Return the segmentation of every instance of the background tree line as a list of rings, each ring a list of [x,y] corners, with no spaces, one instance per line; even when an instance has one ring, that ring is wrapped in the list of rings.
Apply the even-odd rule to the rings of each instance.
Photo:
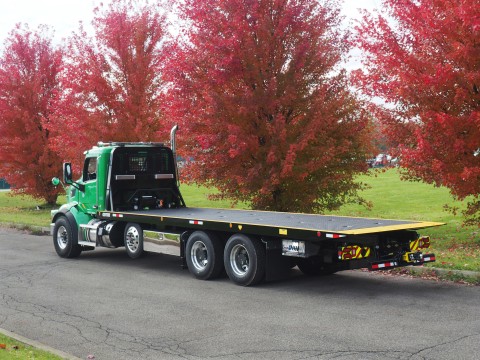
[[[180,0],[171,5],[157,1],[114,0],[108,5],[94,10],[93,35],[81,27],[60,45],[52,44],[52,30],[44,26],[31,30],[23,23],[14,28],[5,43],[0,59],[0,172],[17,191],[43,198],[49,203],[55,203],[59,190],[50,186],[50,179],[59,173],[62,161],[73,160],[79,167],[83,151],[101,141],[161,141],[166,139],[169,128],[177,122],[181,127],[181,149],[190,162],[186,171],[190,180],[218,188],[221,197],[250,203],[253,208],[286,211],[320,211],[334,208],[348,201],[364,201],[357,195],[363,184],[356,182],[356,175],[367,170],[365,160],[374,152],[373,141],[380,128],[401,157],[406,177],[449,187],[458,199],[470,198],[467,214],[471,222],[480,223],[480,156],[474,156],[480,152],[480,55],[480,0],[449,2],[437,0],[384,0],[381,13],[366,14],[353,30],[341,27],[340,4],[334,0]],[[362,69],[349,73],[344,68],[351,47],[362,49]],[[172,35],[168,19],[169,12],[175,12],[179,32]]]

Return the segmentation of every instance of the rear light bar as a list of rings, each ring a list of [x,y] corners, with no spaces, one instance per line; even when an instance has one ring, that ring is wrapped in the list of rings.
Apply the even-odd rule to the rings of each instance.
[[[373,270],[376,270],[392,268],[398,266],[398,262],[394,261],[388,261],[386,262],[373,263],[371,266],[372,271]]]
[[[391,260],[387,261],[377,262],[371,264],[370,270],[383,270],[401,266],[410,265],[422,265],[425,263],[431,262],[435,262],[436,258],[435,259],[435,254],[419,254],[421,255],[420,259],[415,262],[400,262]]]
[[[436,261],[435,254],[427,254],[423,255],[423,260],[424,264],[426,262],[434,262]]]

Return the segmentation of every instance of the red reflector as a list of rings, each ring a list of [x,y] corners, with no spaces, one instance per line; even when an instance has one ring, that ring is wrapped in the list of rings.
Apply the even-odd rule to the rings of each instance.
[[[326,234],[327,239],[328,238],[331,238],[336,239],[346,237],[346,235],[338,234]]]

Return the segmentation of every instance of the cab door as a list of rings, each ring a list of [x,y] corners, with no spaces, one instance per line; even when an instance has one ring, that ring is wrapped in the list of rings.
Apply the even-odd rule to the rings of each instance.
[[[98,199],[97,192],[97,183],[98,165],[98,161],[97,157],[86,157],[84,164],[82,178],[82,183],[84,186],[84,191],[79,191],[79,198],[80,206],[84,212],[92,214],[97,212],[98,207],[97,200]]]

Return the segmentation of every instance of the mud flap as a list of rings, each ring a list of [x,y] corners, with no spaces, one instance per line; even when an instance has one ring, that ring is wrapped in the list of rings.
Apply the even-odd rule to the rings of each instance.
[[[271,281],[283,279],[287,277],[291,273],[291,269],[295,266],[295,257],[283,256],[282,253],[282,244],[281,240],[267,240],[269,241],[262,240],[266,246],[266,262],[265,281]]]

